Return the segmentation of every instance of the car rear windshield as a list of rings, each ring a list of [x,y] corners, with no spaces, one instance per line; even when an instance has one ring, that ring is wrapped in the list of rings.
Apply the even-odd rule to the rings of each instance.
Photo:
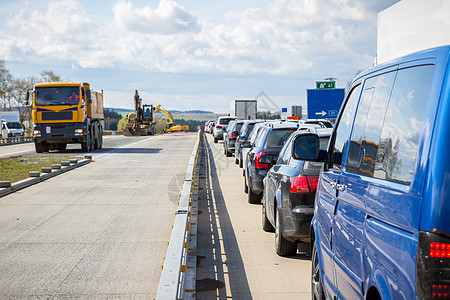
[[[266,147],[269,148],[277,148],[281,149],[291,134],[297,130],[296,128],[280,128],[282,129],[278,129],[270,130],[270,131],[267,138]]]
[[[228,118],[224,119],[219,119],[219,124],[222,125],[228,125],[230,121],[235,120],[234,118]]]
[[[243,123],[237,123],[235,126],[234,130],[233,131],[241,132],[240,131],[243,125]]]
[[[241,135],[243,135],[247,136],[253,129],[255,125],[255,123],[251,124],[248,124],[247,127],[243,128],[241,131]],[[242,131],[245,129],[245,132]]]

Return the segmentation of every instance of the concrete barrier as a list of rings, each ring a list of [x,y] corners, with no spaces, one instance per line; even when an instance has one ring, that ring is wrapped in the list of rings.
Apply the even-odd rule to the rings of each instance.
[[[41,172],[37,171],[33,171],[29,172],[30,178],[24,179],[17,182],[12,183],[9,181],[0,181],[0,197],[2,197],[16,191],[51,178],[65,172],[87,164],[93,161],[92,159],[92,155],[88,155],[84,157],[86,158],[79,161],[76,159],[70,159],[69,164],[65,163],[60,165],[55,164],[50,167],[42,167]]]

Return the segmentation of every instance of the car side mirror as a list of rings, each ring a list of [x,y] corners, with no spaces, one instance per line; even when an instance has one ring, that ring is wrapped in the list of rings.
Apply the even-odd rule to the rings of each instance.
[[[267,155],[262,155],[262,156],[258,158],[258,162],[262,164],[271,164],[269,165],[273,164],[274,160],[274,155],[270,154],[265,154]]]
[[[313,133],[306,133],[300,135],[296,137],[293,144],[292,155],[294,159],[309,161],[323,162],[325,158],[325,150],[320,150],[320,140],[318,135]]]
[[[250,142],[248,141],[244,141],[241,145],[242,148],[251,148],[252,146]]]

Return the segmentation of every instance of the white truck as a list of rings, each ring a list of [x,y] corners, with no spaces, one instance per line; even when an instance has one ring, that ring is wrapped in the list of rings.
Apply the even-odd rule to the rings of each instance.
[[[439,46],[450,44],[450,24],[448,17],[450,10],[450,1],[446,0],[435,0],[431,1],[415,0],[401,0],[378,14],[377,35],[377,54],[375,64],[380,64],[388,61],[392,59],[422,50]]]
[[[236,117],[242,120],[249,120],[256,119],[257,117],[257,100],[234,100],[231,102],[230,109],[230,116],[232,117]]]
[[[1,136],[2,138],[13,137],[17,137],[24,136],[24,131],[22,126],[20,122],[19,112],[17,111],[2,111],[0,114],[1,132]]]

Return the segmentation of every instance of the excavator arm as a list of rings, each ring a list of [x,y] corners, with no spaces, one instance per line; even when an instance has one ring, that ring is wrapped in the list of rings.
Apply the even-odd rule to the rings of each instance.
[[[164,114],[169,120],[169,124],[171,124],[171,125],[175,123],[173,118],[171,114],[165,109],[160,105],[159,105],[154,108],[154,112],[158,112],[158,111]]]
[[[174,119],[170,113],[160,105],[159,105],[154,108],[154,112],[158,112],[158,111],[162,113],[169,119],[169,123],[167,125],[167,130],[168,132],[172,132],[185,131],[185,132],[189,131],[189,126],[187,125],[183,125],[179,126],[175,125]]]

